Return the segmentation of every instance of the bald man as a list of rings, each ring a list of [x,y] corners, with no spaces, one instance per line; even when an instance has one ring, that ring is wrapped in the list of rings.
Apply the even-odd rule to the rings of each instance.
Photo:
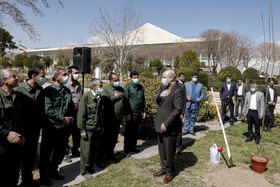
[[[180,116],[182,112],[185,100],[184,92],[182,88],[180,87],[180,83],[176,82],[176,75],[173,70],[168,70],[163,73],[162,80],[162,84],[165,85],[161,87],[160,92],[156,99],[158,105],[156,121],[155,126],[156,131],[158,135],[158,144],[159,152],[160,156],[161,166],[162,167],[160,171],[153,174],[154,177],[159,177],[163,175],[166,175],[164,179],[164,183],[168,183],[173,180],[174,176],[175,176],[174,163],[176,148],[176,140],[177,136],[181,131],[181,121]]]

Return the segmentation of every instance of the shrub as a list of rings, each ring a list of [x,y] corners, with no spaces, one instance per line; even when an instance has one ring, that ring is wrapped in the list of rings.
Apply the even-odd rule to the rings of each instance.
[[[214,91],[219,91],[220,87],[222,83],[223,82],[218,81],[220,82],[209,82],[208,85],[209,89],[212,87]]]
[[[218,74],[218,79],[223,82],[225,81],[227,75],[230,75],[232,80],[232,81],[236,82],[238,78],[240,78],[242,74],[241,73],[236,67],[234,67],[228,66],[230,67],[226,67],[221,70]]]
[[[154,127],[157,111],[157,106],[156,99],[159,92],[159,90],[161,83],[158,79],[142,77],[141,82],[145,90],[146,110],[147,117],[142,121],[141,127],[142,125],[141,136],[149,136],[153,133],[150,132],[154,132]]]
[[[243,73],[243,78],[246,79],[257,79],[261,76],[259,76],[259,71],[253,68],[247,68]]]
[[[140,76],[140,77],[147,78],[152,78],[150,79],[154,78],[153,74],[152,73],[148,71],[145,71],[141,73]]]

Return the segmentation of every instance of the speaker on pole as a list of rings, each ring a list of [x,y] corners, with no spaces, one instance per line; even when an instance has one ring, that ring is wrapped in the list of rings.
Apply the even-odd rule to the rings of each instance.
[[[85,47],[77,47],[73,49],[73,65],[78,67],[81,73],[86,74],[90,74],[91,64],[91,48]]]

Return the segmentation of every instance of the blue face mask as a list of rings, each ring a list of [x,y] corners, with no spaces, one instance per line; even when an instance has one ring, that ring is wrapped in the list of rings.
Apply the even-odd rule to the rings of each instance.
[[[229,84],[231,81],[231,79],[226,79],[226,80]]]
[[[255,88],[251,88],[251,92],[253,93],[257,91],[256,90]]]
[[[41,80],[37,81],[38,85],[42,86],[42,85],[46,83],[47,80],[46,77],[40,77],[40,79]]]
[[[161,80],[162,85],[167,86],[168,84],[166,80],[166,78],[162,78],[162,82]]]
[[[120,85],[120,81],[116,81],[118,82],[114,82],[113,85],[115,87],[119,87]]]
[[[63,76],[63,80],[61,82],[62,84],[66,84],[68,81],[68,76]]]
[[[271,89],[274,85],[275,84],[270,84]]]
[[[97,92],[95,93],[100,95],[102,93],[103,89],[101,88],[99,88],[95,91]]]
[[[137,85],[138,83],[139,85],[139,78],[134,78],[136,79],[132,79],[132,82]]]

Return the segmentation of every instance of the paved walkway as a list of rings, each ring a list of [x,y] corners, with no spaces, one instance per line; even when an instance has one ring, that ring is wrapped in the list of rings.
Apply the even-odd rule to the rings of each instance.
[[[80,162],[79,164],[80,158],[72,158],[72,162],[70,163],[65,163],[63,162],[60,166],[60,171],[62,175],[67,176],[64,178],[66,179],[61,181],[53,180],[53,187],[57,187],[66,186],[72,185],[80,183],[86,179],[80,175],[79,172]],[[212,125],[208,125],[204,123],[197,123],[195,127],[196,131],[196,136],[192,136],[191,134],[184,135],[183,138],[183,145],[185,145],[203,137],[207,135],[202,131],[209,130],[221,130],[221,126],[218,124]],[[152,157],[159,154],[158,151],[158,146],[156,145],[153,145],[149,146],[138,146],[138,147],[141,151],[140,153],[134,154],[130,157],[137,159],[143,159]],[[104,173],[108,170],[104,169],[101,169],[96,166],[93,168],[98,172],[92,175],[95,177],[100,174]],[[115,148],[115,151],[120,152],[124,151],[123,150],[123,144],[122,142],[118,142]],[[229,123],[225,123],[225,127],[230,127]]]

